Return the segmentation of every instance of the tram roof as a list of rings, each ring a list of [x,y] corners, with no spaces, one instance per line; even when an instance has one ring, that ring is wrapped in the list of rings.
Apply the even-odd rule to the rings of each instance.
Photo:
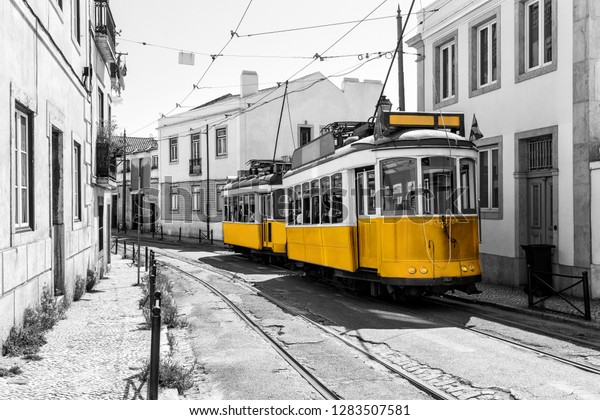
[[[266,186],[281,185],[282,181],[282,175],[279,173],[270,173],[263,175],[253,175],[241,178],[236,179],[230,182],[223,187],[223,190],[234,192],[235,190],[246,189],[251,189],[254,187]]]

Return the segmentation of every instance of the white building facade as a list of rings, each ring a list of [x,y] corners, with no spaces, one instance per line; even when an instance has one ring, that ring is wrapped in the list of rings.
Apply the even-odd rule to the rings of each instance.
[[[240,95],[227,95],[186,112],[158,120],[161,205],[160,223],[166,234],[178,235],[180,228],[183,236],[198,237],[200,228],[204,233],[212,231],[215,239],[222,239],[222,217],[223,205],[220,191],[230,178],[247,169],[247,162],[251,160],[288,159],[297,147],[319,136],[322,128],[333,121],[366,121],[372,114],[382,89],[381,81],[344,79],[341,89],[318,72],[289,82],[276,151],[275,146],[285,84],[270,89],[258,90],[259,81],[257,73],[252,71],[243,71],[240,77]]]
[[[600,139],[600,42],[600,4],[586,0],[479,0],[434,1],[427,9],[440,9],[429,15],[419,27],[419,33],[407,42],[421,55],[418,61],[418,108],[425,111],[464,112],[468,123],[475,114],[484,137],[476,141],[480,151],[479,182],[482,236],[481,253],[484,281],[516,286],[526,282],[525,254],[520,245],[533,244],[553,245],[552,268],[555,273],[580,276],[583,270],[590,272],[593,297],[600,297],[600,246],[600,227],[594,217],[594,210],[599,211],[597,190],[600,186],[597,179]]]
[[[101,276],[108,269],[110,234],[108,212],[103,209],[110,207],[110,191],[114,184],[108,162],[96,162],[96,141],[99,123],[110,115],[111,92],[110,65],[116,62],[114,50],[114,24],[107,1],[79,0],[8,0],[0,2],[0,130],[3,139],[0,160],[0,236],[0,341],[6,337],[11,327],[21,325],[25,308],[36,306],[45,288],[56,294],[72,295],[76,276],[86,277],[88,269]]]

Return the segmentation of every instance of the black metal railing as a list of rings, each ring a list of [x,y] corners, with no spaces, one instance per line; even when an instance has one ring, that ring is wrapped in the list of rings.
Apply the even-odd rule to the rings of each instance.
[[[109,143],[101,142],[96,143],[96,177],[107,177],[112,179],[116,179],[116,159],[111,151]]]
[[[107,35],[110,51],[115,52],[115,36],[116,32],[114,19],[107,0],[95,0],[95,30],[97,34]]]
[[[582,272],[582,276],[569,276],[534,270],[531,265],[527,265],[528,275],[528,305],[530,309],[536,305],[552,297],[556,296],[560,298],[573,308],[587,320],[591,320],[591,303],[589,281],[587,271]],[[583,303],[584,307],[583,311],[572,302],[569,297],[564,295],[564,292],[577,286],[582,284],[583,292]],[[580,280],[560,290],[555,289],[549,282],[553,277]],[[535,292],[534,283],[541,285],[546,295],[535,301]]]
[[[190,159],[189,162],[189,174],[192,175],[200,175],[202,174],[201,163],[202,159],[200,158],[196,158],[194,159]]]

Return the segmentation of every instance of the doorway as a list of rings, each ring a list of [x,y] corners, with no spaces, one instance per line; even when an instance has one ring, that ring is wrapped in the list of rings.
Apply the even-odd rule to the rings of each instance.
[[[552,176],[537,176],[528,178],[528,244],[554,244],[554,231],[556,227],[554,223],[553,208],[553,181]]]
[[[54,287],[55,290],[62,294],[66,293],[65,274],[65,253],[64,249],[65,239],[64,216],[64,177],[63,164],[64,160],[63,153],[63,133],[54,127],[52,127],[51,142],[51,186],[52,190],[51,199],[52,240],[53,258],[52,266]]]

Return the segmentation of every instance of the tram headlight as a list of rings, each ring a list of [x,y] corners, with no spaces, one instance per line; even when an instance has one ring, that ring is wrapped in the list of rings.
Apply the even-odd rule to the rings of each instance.
[[[466,266],[462,265],[461,264],[461,269],[463,272],[467,272],[468,270]]]
[[[473,264],[471,264],[470,263],[469,268],[471,271],[475,271],[475,268]]]
[[[416,272],[417,271],[415,267],[409,267],[408,270],[409,274],[414,275]]]
[[[428,269],[426,267],[422,267],[421,266],[420,271],[422,274],[426,274],[428,273]]]

